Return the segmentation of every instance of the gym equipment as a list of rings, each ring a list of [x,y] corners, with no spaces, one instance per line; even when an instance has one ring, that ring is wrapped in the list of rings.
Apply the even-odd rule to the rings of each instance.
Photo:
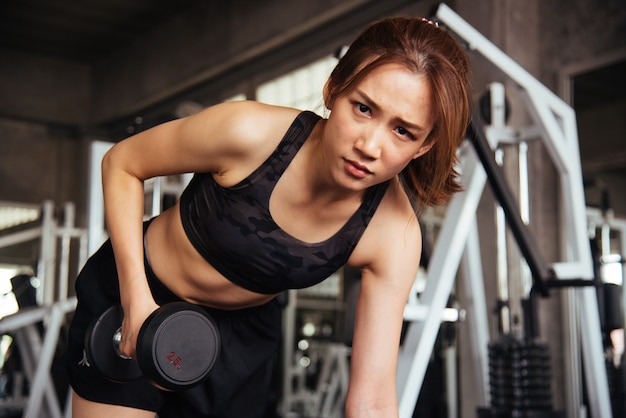
[[[52,373],[55,355],[67,314],[75,310],[76,298],[68,296],[68,285],[71,271],[79,270],[87,258],[87,230],[75,226],[75,205],[71,202],[65,203],[62,207],[58,207],[49,199],[40,204],[9,202],[3,202],[2,206],[14,208],[18,211],[34,212],[37,216],[30,217],[30,221],[5,229],[0,237],[0,249],[36,243],[38,248],[36,268],[32,272],[40,284],[35,290],[38,307],[24,309],[0,319],[0,335],[8,333],[14,336],[19,351],[23,373],[16,376],[25,390],[18,396],[0,399],[0,417],[20,411],[22,417],[38,417],[61,418],[65,413],[68,417],[71,391],[67,390],[67,399],[61,403],[55,390],[55,383],[62,377]],[[45,324],[42,331],[41,323]]]
[[[200,383],[206,378],[219,354],[219,335],[215,323],[202,307],[183,302],[174,302],[163,305],[149,316],[142,326],[138,335],[136,353],[137,361],[124,356],[119,352],[123,311],[120,305],[112,306],[92,322],[87,330],[85,345],[87,358],[91,366],[108,379],[117,382],[128,382],[144,376],[166,390],[179,391],[188,389]]]
[[[593,271],[585,218],[585,204],[575,116],[573,109],[443,3],[436,8],[435,18],[465,44],[473,57],[482,58],[497,72],[497,77],[504,79],[515,86],[533,123],[523,137],[540,140],[555,166],[560,180],[559,198],[562,203],[559,208],[562,254],[559,261],[547,264],[537,246],[530,245],[533,241],[524,224],[513,221],[515,206],[509,205],[507,193],[493,193],[503,208],[513,209],[507,215],[509,226],[532,275],[533,293],[546,297],[553,288],[569,289],[561,297],[566,301],[564,307],[569,315],[562,320],[568,324],[564,329],[566,369],[564,382],[568,417],[581,417],[588,407],[593,417],[611,417],[606,371],[604,367],[599,315],[595,295]],[[476,366],[476,396],[489,403],[487,361],[488,321],[484,309],[485,305],[476,213],[486,182],[490,181],[492,192],[501,190],[493,160],[491,145],[499,141],[494,132],[477,124],[469,128],[468,141],[459,148],[465,192],[454,195],[448,206],[430,260],[426,283],[419,299],[426,312],[422,320],[409,322],[399,354],[397,379],[400,417],[412,417],[440,324],[441,314],[449,298],[457,273],[464,279],[463,289],[472,289],[467,298],[472,309],[467,309],[473,362]],[[583,366],[584,380],[588,388],[586,401],[580,398]],[[491,140],[486,150],[481,133]],[[490,158],[483,158],[483,151],[489,151]]]
[[[489,344],[489,370],[491,401],[491,408],[478,408],[478,418],[513,417],[554,418],[564,418],[563,412],[553,410],[550,387],[551,381],[551,363],[549,350],[547,345],[537,342],[520,340],[509,336],[502,336],[499,340]]]

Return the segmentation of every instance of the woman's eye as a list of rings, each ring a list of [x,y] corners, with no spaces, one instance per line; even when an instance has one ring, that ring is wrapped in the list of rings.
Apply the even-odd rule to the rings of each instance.
[[[407,136],[411,138],[412,138],[412,134],[404,128],[403,127],[400,127],[396,128],[397,133],[403,136]]]
[[[370,110],[368,106],[367,106],[363,104],[359,103],[357,104],[359,112],[364,113],[369,113]]]

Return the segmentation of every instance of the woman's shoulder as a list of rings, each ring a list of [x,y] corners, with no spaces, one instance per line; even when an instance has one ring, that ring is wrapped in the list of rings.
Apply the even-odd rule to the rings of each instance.
[[[406,257],[418,253],[421,247],[421,233],[417,215],[411,204],[408,196],[398,178],[392,178],[385,194],[349,261],[351,265],[357,267],[368,266],[382,272],[399,258]]]
[[[269,140],[274,139],[280,140],[283,135],[293,121],[301,111],[293,108],[278,106],[252,101],[238,101],[236,102],[228,102],[215,106],[212,113],[213,118],[219,120],[220,129],[224,135],[233,140],[245,141],[248,146],[257,143],[265,143]]]
[[[379,207],[380,212],[383,218],[398,220],[402,223],[408,220],[416,220],[417,216],[416,212],[406,191],[398,175],[389,181],[389,185]],[[375,213],[379,214],[379,210]]]
[[[213,145],[215,152],[211,155],[217,162],[211,171],[219,174],[219,182],[224,186],[235,184],[248,175],[271,155],[293,121],[301,111],[297,109],[275,106],[252,101],[240,101],[223,103],[206,109],[200,113],[194,123],[196,135],[202,141]]]
[[[390,180],[390,183],[368,227],[374,234],[376,242],[381,242],[379,239],[381,235],[397,236],[402,235],[409,231],[415,230],[419,231],[419,224],[416,212],[398,176]],[[381,241],[386,243],[386,240]]]

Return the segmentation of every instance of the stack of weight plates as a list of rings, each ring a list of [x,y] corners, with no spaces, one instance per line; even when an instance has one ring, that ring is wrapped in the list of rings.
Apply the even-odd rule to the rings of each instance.
[[[553,410],[551,392],[551,374],[550,355],[547,345],[536,342],[522,341],[505,336],[496,341],[489,344],[489,377],[491,400],[491,410],[485,411],[480,415],[498,418],[552,418],[562,416]]]

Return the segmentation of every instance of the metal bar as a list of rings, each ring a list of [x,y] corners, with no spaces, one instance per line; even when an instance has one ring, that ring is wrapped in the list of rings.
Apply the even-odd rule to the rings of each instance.
[[[45,307],[34,307],[30,308],[24,308],[13,314],[0,319],[0,334],[5,334],[43,320],[48,313],[49,309]]]
[[[54,301],[54,289],[55,285],[54,281],[55,271],[56,249],[56,239],[54,235],[54,229],[56,225],[54,218],[54,205],[52,201],[44,201],[43,206],[41,243],[37,275],[43,285],[38,288],[37,301],[40,305],[51,305]]]
[[[545,283],[550,279],[554,278],[554,272],[545,261],[539,250],[539,246],[527,226],[522,222],[520,213],[501,167],[497,165],[493,157],[493,152],[486,139],[477,126],[478,122],[474,119],[467,129],[467,135],[474,147],[486,172],[489,183],[495,196],[505,213],[507,222],[530,269],[534,279],[534,284],[543,296],[548,296],[548,289]]]
[[[397,385],[399,396],[399,406],[400,418],[410,418],[413,413],[429,360],[441,322],[441,315],[447,303],[466,242],[486,180],[485,172],[479,166],[476,156],[469,151],[467,157],[463,159],[463,178],[465,191],[455,195],[449,205],[429,265],[427,283],[421,298],[429,308],[425,320],[410,323],[398,357]]]
[[[424,320],[427,316],[428,311],[429,307],[421,304],[406,304],[404,311],[404,321],[419,321]],[[443,322],[455,322],[459,321],[462,315],[458,309],[450,308],[445,308],[441,314],[441,318]]]
[[[593,281],[586,279],[562,279],[557,278],[548,280],[545,284],[549,288],[556,288],[577,287],[595,287],[597,283]]]
[[[529,225],[530,221],[530,201],[529,180],[528,157],[528,143],[522,140],[518,145],[519,153],[518,157],[519,165],[519,200],[521,220],[525,225]],[[532,275],[527,264],[524,260],[520,260],[521,277],[523,282],[524,289],[524,293],[527,297],[531,294],[532,286]]]
[[[161,212],[162,200],[162,194],[161,185],[164,179],[160,177],[156,177],[152,179],[152,199],[150,216],[152,217],[157,216]]]
[[[62,418],[72,418],[72,389],[68,390],[68,391],[65,404],[65,408],[64,417]]]
[[[567,388],[564,392],[565,400],[565,416],[573,418],[585,418],[585,414],[582,410],[583,400],[583,380],[581,364],[580,341],[580,331],[578,325],[579,321],[578,300],[575,289],[566,288],[561,296],[561,317],[565,325],[563,331],[563,341],[566,345],[567,349],[563,350],[563,381]]]
[[[61,233],[61,246],[59,265],[59,269],[57,281],[57,300],[63,300],[67,299],[68,293],[69,274],[70,252],[71,236],[66,233]],[[69,202],[65,204],[64,211],[64,229],[69,230],[73,227],[75,215],[75,206]]]
[[[39,238],[41,236],[42,230],[41,226],[37,226],[26,230],[12,233],[8,235],[0,237],[0,248],[8,247],[32,240]]]
[[[57,236],[61,235],[65,235],[71,238],[79,238],[84,234],[84,230],[82,228],[72,227],[60,227],[58,225],[55,229],[55,232]]]
[[[47,403],[54,418],[61,418],[61,413],[55,393],[50,394],[50,390],[54,391],[54,387],[50,383],[50,368],[55,350],[64,314],[63,310],[56,306],[53,306],[50,311],[49,321],[43,344],[38,357],[37,366],[31,382],[29,401],[24,412],[24,418],[40,418],[41,403],[45,394]]]
[[[499,331],[503,334],[508,336],[511,332],[511,319],[509,289],[508,249],[507,244],[506,215],[504,210],[500,204],[496,202],[495,207],[496,258],[497,296],[498,303]],[[496,162],[499,166],[503,166],[504,152],[502,149],[496,149],[494,157]]]
[[[604,358],[604,353],[602,345],[600,323],[596,294],[594,289],[587,287],[576,289],[580,314],[579,317],[579,324],[581,332],[582,352],[584,361],[583,364],[587,381],[587,394],[593,417],[612,418],[611,404],[608,387],[608,380]]]
[[[445,393],[447,412],[447,418],[458,418],[458,389],[457,354],[456,342],[448,347],[443,348],[442,355],[444,364],[445,386]]]
[[[32,381],[36,369],[35,362],[35,357],[33,350],[31,339],[29,335],[34,327],[32,324],[19,329],[14,334],[16,343],[20,354],[21,364],[24,370],[24,373],[28,381]],[[25,397],[26,402],[25,407],[27,407],[30,400],[28,396]],[[40,406],[38,404],[37,409],[37,413]],[[45,418],[45,416],[41,418]]]
[[[460,277],[463,284],[462,288],[466,314],[466,322],[471,342],[470,347],[472,354],[472,365],[473,369],[475,398],[478,404],[486,406],[490,404],[488,355],[489,331],[489,324],[487,312],[487,305],[485,295],[479,237],[476,218],[472,223],[461,262]]]

